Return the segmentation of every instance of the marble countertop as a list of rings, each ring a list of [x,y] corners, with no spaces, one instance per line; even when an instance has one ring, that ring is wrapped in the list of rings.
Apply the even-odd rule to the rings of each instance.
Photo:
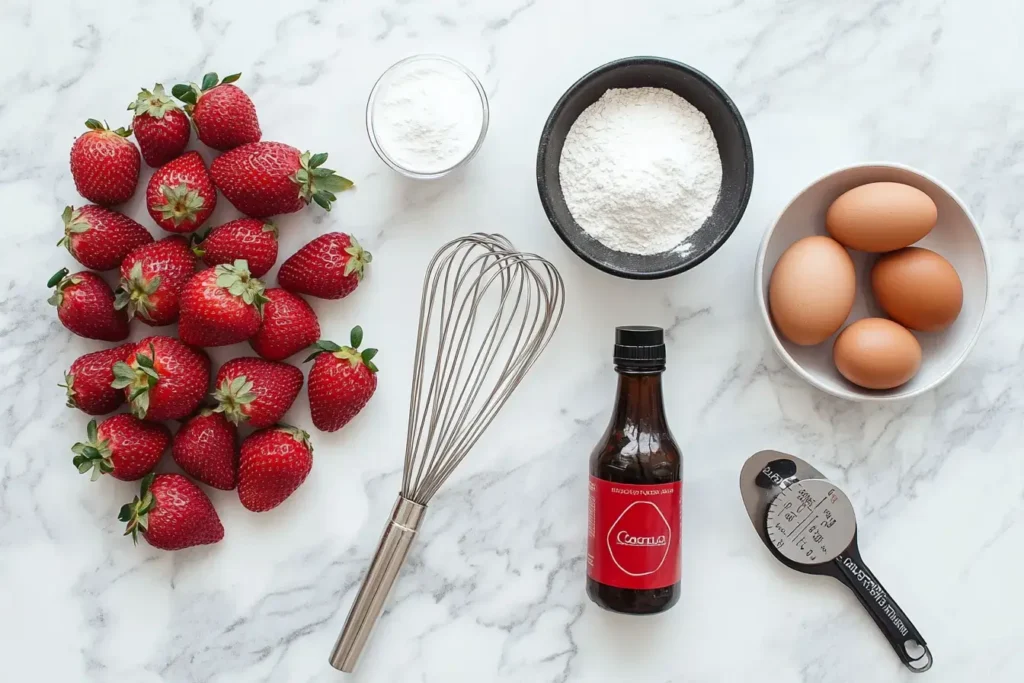
[[[463,467],[436,500],[355,680],[369,682],[503,681],[552,682],[910,681],[856,598],[840,584],[791,572],[772,559],[750,528],[735,485],[741,462],[763,447],[787,450],[813,462],[849,492],[858,513],[862,554],[928,640],[936,662],[923,681],[1024,680],[1021,564],[1024,559],[1024,370],[1020,307],[1024,290],[1024,108],[1023,3],[954,0],[621,2],[572,0],[417,0],[263,3],[195,1],[122,3],[10,1],[0,6],[0,190],[5,246],[0,252],[0,655],[8,681],[327,683],[344,679],[325,662],[399,486],[418,286],[427,257],[446,239],[477,230],[497,231],[554,261],[566,280],[568,308],[552,345]],[[314,209],[280,219],[283,256],[325,230],[352,231],[376,257],[359,292],[341,302],[315,302],[326,336],[339,340],[358,322],[379,351],[380,387],[368,408],[339,434],[313,434],[316,461],[308,482],[281,508],[259,517],[244,510],[230,491],[212,495],[228,533],[222,544],[170,554],[130,544],[114,516],[136,486],[106,479],[92,485],[71,468],[69,446],[83,436],[88,417],[64,407],[59,381],[74,357],[103,346],[64,331],[45,302],[47,276],[72,260],[58,247],[61,208],[79,202],[69,173],[67,151],[89,116],[127,124],[126,106],[140,87],[198,77],[209,70],[244,73],[240,84],[254,99],[266,138],[330,154],[329,164],[358,183],[329,216]],[[751,294],[754,257],[762,231],[793,194],[818,174],[843,164],[878,159],[901,161],[935,175],[957,191],[982,225],[991,251],[991,304],[980,343],[959,372],[938,391],[891,406],[848,403],[812,390],[781,364],[763,334]],[[584,265],[554,236],[539,205],[534,178],[536,142],[549,109],[568,85],[597,64],[635,54],[657,54],[690,63],[721,83],[746,117],[757,161],[753,194],[741,226],[719,252],[694,271],[660,282],[627,282]],[[587,457],[606,424],[614,389],[609,346],[614,325],[665,325],[670,339],[666,397],[671,425],[686,454],[682,599],[667,615],[641,619],[604,614],[584,595]],[[378,161],[364,132],[364,101],[377,75],[399,58],[425,50],[445,53],[469,65],[485,84],[493,108],[489,135],[479,156],[460,174],[433,183],[404,180]],[[287,418],[311,428],[304,394]],[[153,229],[138,192],[126,211]],[[215,362],[250,350],[246,346],[214,350]],[[211,223],[235,217],[223,201]]]

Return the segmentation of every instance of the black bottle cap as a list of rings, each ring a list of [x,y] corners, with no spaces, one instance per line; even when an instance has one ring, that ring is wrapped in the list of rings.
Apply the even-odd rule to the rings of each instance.
[[[645,326],[624,326],[616,328],[616,335],[614,351],[614,361],[616,366],[623,369],[642,370],[664,370],[666,360],[666,350],[664,342],[664,331],[661,327]]]

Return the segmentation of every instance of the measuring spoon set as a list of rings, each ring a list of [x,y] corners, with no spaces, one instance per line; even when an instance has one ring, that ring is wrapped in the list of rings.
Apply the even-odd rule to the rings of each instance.
[[[790,568],[803,573],[830,576],[847,586],[856,596],[907,668],[918,674],[931,668],[932,657],[924,639],[903,610],[881,584],[862,558],[857,544],[857,524],[853,506],[848,496],[809,463],[795,456],[766,449],[751,456],[742,467],[739,480],[740,492],[745,508],[758,536],[776,559]]]

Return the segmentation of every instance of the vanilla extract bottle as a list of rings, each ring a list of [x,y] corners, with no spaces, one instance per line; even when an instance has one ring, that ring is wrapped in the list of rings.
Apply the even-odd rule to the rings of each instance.
[[[616,328],[614,359],[618,380],[618,391],[610,424],[590,459],[587,573],[587,594],[597,605],[615,612],[643,615],[662,612],[673,606],[679,599],[681,549],[682,458],[666,421],[662,395],[662,379],[666,358],[663,329],[655,327],[635,326]]]

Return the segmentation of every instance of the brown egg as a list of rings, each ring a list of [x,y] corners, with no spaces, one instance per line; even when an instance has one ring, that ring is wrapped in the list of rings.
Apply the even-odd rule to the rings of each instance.
[[[909,246],[929,233],[937,222],[937,207],[930,197],[920,190],[904,184],[889,182],[878,182],[859,186],[844,193],[833,202],[826,214],[826,227],[830,235],[848,248],[874,253],[887,252]]]
[[[937,253],[923,248],[910,247],[882,256],[873,267],[871,273],[871,284],[874,295],[881,308],[894,320],[911,329],[928,332],[936,332],[945,329],[955,321],[961,309],[963,300],[963,287],[957,272],[949,262]]]
[[[838,370],[848,380],[862,387],[870,389],[891,389],[906,383],[915,375],[921,365],[922,351],[917,339],[905,328],[890,320],[879,318],[867,318],[856,321],[843,330],[837,338],[833,348],[833,359]]]
[[[827,236],[812,236],[797,241],[784,252],[774,267],[769,284],[769,305],[772,318],[781,334],[793,343],[800,345],[811,345],[823,342],[838,330],[849,314],[854,302],[856,279],[853,261],[842,245]]]

